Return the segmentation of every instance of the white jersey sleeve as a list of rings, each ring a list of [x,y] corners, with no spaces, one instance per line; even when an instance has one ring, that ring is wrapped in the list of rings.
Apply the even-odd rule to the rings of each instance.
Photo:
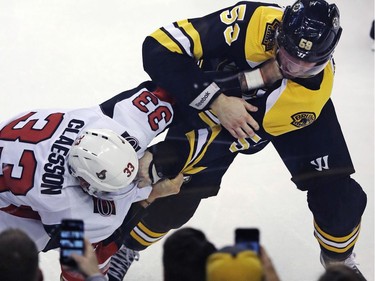
[[[172,122],[173,112],[170,104],[161,100],[145,87],[141,87],[122,93],[100,105],[89,108],[71,110],[67,109],[44,109],[34,110],[20,114],[0,124],[0,163],[2,167],[0,174],[0,211],[13,215],[38,220],[44,225],[58,225],[63,218],[83,219],[85,223],[85,233],[91,242],[98,242],[110,236],[122,223],[132,203],[147,198],[151,191],[151,187],[139,189],[134,183],[128,186],[128,192],[125,198],[109,201],[97,199],[83,192],[75,178],[70,175],[67,164],[67,156],[74,141],[82,130],[90,128],[105,128],[110,129],[125,137],[134,146],[140,158],[152,139],[164,130]],[[0,229],[6,227],[6,221],[0,221]]]

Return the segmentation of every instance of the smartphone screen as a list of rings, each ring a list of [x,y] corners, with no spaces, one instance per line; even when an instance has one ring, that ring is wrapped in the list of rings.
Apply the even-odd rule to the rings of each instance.
[[[60,260],[61,264],[69,266],[74,268],[77,266],[74,260],[69,256],[73,253],[80,255],[84,255],[84,226],[82,220],[65,219],[61,221],[60,240]]]
[[[260,249],[259,238],[260,234],[259,229],[255,228],[239,228],[235,230],[235,245],[244,249],[248,249],[254,251],[258,254],[259,254]]]

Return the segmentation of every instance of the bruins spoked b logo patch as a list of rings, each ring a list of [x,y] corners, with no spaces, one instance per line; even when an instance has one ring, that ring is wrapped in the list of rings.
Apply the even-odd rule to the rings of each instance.
[[[299,128],[307,126],[311,124],[316,120],[316,116],[315,113],[311,112],[299,112],[301,113],[297,113],[291,116],[292,120],[291,124]]]
[[[275,45],[276,32],[280,24],[280,22],[276,19],[271,23],[266,23],[266,27],[262,43],[265,47],[265,51],[267,52],[273,50],[273,49]]]

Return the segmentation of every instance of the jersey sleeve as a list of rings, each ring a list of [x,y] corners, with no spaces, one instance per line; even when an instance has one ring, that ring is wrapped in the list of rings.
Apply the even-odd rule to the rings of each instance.
[[[203,61],[215,58],[228,58],[237,57],[239,61],[246,61],[244,51],[247,26],[254,11],[263,3],[249,2],[240,2],[233,6],[225,8],[203,17],[178,21],[157,30],[146,38],[143,44],[143,60],[144,68],[151,78],[170,93],[178,102],[200,110],[208,109],[209,105],[221,92],[220,86],[200,68]]]
[[[169,127],[174,117],[174,113],[171,102],[173,102],[166,92],[162,89],[158,88],[155,84],[150,81],[146,81],[133,89],[125,91],[107,100],[99,105],[99,109],[104,116],[123,129],[122,135],[134,148],[137,152],[139,158],[143,156],[143,152],[153,139]]]

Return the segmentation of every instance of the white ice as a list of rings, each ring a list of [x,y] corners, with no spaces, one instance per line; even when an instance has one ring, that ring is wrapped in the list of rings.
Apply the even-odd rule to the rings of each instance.
[[[175,0],[152,0],[148,1],[122,0],[105,1],[101,0],[0,0],[0,72],[1,100],[0,121],[26,109],[45,107],[84,107],[99,103],[124,90],[132,88],[148,78],[142,67],[141,46],[144,37],[159,27],[179,19],[202,16],[216,10],[237,3],[229,0],[214,1],[204,0],[179,1]],[[261,241],[270,254],[282,280],[287,281],[314,281],[324,271],[319,262],[319,247],[313,235],[312,216],[307,206],[305,193],[297,190],[290,180],[290,176],[274,149],[270,146],[259,154],[252,156],[238,157],[225,175],[219,195],[204,201],[188,225],[203,230],[211,241],[219,248],[233,243],[233,232],[236,227],[259,227],[261,231]],[[333,97],[341,124],[357,171],[353,176],[362,186],[368,195],[368,205],[362,220],[362,232],[355,248],[360,268],[369,281],[374,281],[374,53],[371,49],[373,43],[369,36],[370,25],[374,17],[374,4],[373,0],[348,1],[336,0],[341,12],[341,21],[344,31],[335,55],[337,68]],[[125,280],[162,281],[161,251],[163,240],[142,252],[140,260],[132,265]],[[57,251],[40,255],[42,268],[46,281],[59,280],[59,268]],[[291,5],[291,1],[277,1],[283,5]]]

